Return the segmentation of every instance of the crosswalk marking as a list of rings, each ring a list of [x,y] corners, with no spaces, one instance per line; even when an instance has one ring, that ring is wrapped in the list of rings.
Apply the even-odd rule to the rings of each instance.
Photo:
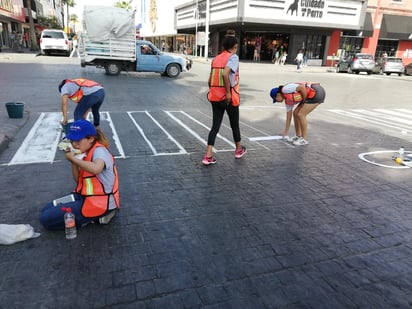
[[[376,109],[372,110],[358,109],[345,110],[339,109],[332,109],[328,111],[341,115],[365,121],[366,122],[379,125],[381,127],[385,127],[394,129],[399,130],[407,131],[411,130],[412,120],[412,114],[410,110],[400,109],[395,109],[391,110],[385,109]]]
[[[121,143],[115,127],[109,113],[108,112],[104,112],[105,118],[108,122],[113,134],[113,138],[117,148],[119,152],[119,156],[115,156],[115,158],[124,158],[126,157],[125,154],[123,147]]]
[[[139,110],[120,113],[101,112],[101,124],[105,133],[115,146],[112,150],[116,158],[126,158],[143,153],[148,153],[155,156],[182,155],[204,150],[198,145],[207,146],[207,134],[210,128],[211,115],[198,111],[191,113],[180,110],[163,110],[155,111]],[[0,164],[10,165],[39,163],[53,163],[58,158],[62,157],[57,151],[57,146],[62,136],[60,127],[61,113],[45,112],[41,114],[16,152],[7,154],[8,159]],[[401,131],[403,135],[412,132],[412,110],[406,109],[358,109],[331,109],[326,111],[332,114],[359,120],[363,123],[368,123],[380,128]],[[276,145],[273,141],[282,137],[271,135],[272,131],[265,132],[255,126],[253,121],[241,122],[243,139],[254,145],[246,145],[250,151],[254,147],[261,149],[270,149]],[[214,146],[213,152],[223,152],[234,151],[235,145],[232,140],[230,128],[227,123],[222,123],[222,129],[217,136],[218,143]],[[130,120],[130,126],[125,125],[121,126],[114,122]],[[139,138],[132,138],[133,134]],[[122,140],[126,147],[124,148],[122,144]]]
[[[128,114],[134,124],[146,142],[149,146],[155,156],[164,155],[186,154],[187,154],[186,150],[182,147],[180,143],[160,124],[148,111],[135,111],[133,112],[128,112]],[[169,140],[170,140],[179,148],[179,152],[158,152],[154,146],[153,145],[153,144],[144,132],[142,128],[136,121],[133,117],[132,114],[135,113],[143,113],[147,115],[153,122],[157,126],[165,133]]]
[[[42,113],[28,134],[10,162],[9,165],[33,163],[52,163],[54,159],[61,133],[59,122],[61,119],[61,113],[55,112],[57,113]]]

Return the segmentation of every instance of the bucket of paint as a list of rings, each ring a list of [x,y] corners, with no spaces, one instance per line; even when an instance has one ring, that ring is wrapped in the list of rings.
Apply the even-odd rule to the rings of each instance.
[[[8,114],[9,118],[22,118],[23,116],[24,107],[24,103],[20,102],[9,102],[5,104]]]

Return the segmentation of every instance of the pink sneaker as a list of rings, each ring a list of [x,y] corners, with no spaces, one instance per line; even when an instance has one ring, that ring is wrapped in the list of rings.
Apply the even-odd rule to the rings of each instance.
[[[242,158],[246,152],[247,152],[245,147],[243,145],[241,149],[242,150],[236,150],[235,153],[235,158],[238,159]]]
[[[206,154],[203,158],[202,162],[205,166],[209,165],[214,164],[216,163],[216,159],[212,157],[207,157]]]

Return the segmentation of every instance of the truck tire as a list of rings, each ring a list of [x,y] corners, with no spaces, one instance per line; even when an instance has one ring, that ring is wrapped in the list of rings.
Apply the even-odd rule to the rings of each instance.
[[[119,63],[115,62],[108,62],[105,66],[106,74],[109,75],[119,75],[121,71],[121,69]]]
[[[180,73],[180,68],[178,64],[172,63],[167,66],[166,72],[169,77],[174,78],[178,77]]]

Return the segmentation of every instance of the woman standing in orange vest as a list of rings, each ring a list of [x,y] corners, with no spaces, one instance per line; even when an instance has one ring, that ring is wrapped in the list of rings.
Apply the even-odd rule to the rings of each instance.
[[[61,95],[61,109],[63,117],[62,124],[66,126],[68,119],[68,101],[69,99],[77,104],[74,113],[74,120],[86,119],[89,111],[91,109],[93,116],[93,122],[96,128],[100,125],[100,119],[99,110],[105,98],[105,92],[102,85],[94,81],[81,78],[71,80],[67,79],[63,80],[59,85],[58,88]]]
[[[239,126],[239,107],[240,101],[239,78],[239,59],[236,53],[238,46],[237,39],[232,35],[227,35],[223,41],[224,51],[214,58],[211,65],[211,72],[209,78],[209,88],[208,99],[211,103],[212,107],[213,115],[212,127],[208,136],[208,143],[206,153],[203,158],[202,163],[205,165],[215,164],[216,160],[212,155],[214,143],[222,122],[225,111],[227,112],[229,118],[236,147],[235,152],[235,158],[240,159],[246,152],[246,148],[240,144],[241,136]]]
[[[118,176],[117,169],[113,157],[108,149],[109,143],[106,137],[100,129],[96,129],[91,122],[84,120],[80,120],[72,123],[67,138],[70,139],[73,147],[81,155],[76,155],[76,153],[69,149],[66,150],[66,159],[71,163],[72,175],[77,184],[76,188],[72,194],[72,201],[66,202],[59,204],[51,202],[46,205],[41,212],[39,220],[46,229],[55,230],[62,230],[65,228],[64,221],[64,213],[60,207],[70,207],[75,216],[76,224],[78,228],[92,222],[103,224],[108,224],[115,214],[116,210],[120,207],[119,199]]]

